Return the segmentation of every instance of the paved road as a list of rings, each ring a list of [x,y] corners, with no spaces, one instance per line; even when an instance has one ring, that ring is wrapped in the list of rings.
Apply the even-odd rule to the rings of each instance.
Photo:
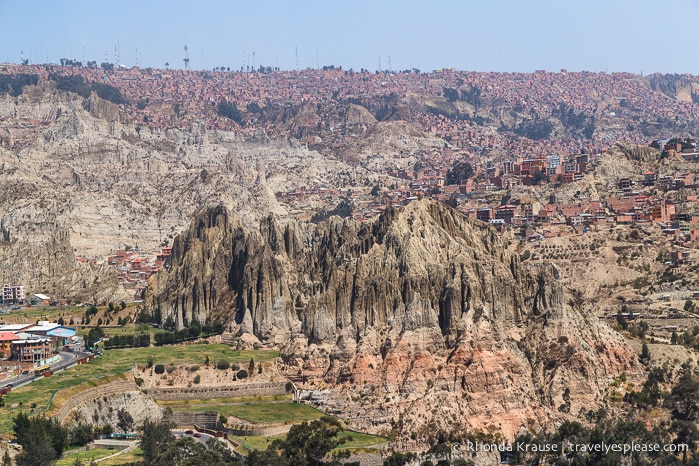
[[[62,370],[74,363],[78,358],[87,357],[90,353],[61,351],[58,353],[61,358],[60,360],[51,364],[50,367],[53,372]],[[37,379],[45,377],[42,375],[36,375],[31,371],[27,374],[23,374],[3,380],[0,384],[0,389],[4,388],[10,385],[16,386],[31,382]]]
[[[188,437],[192,437],[194,440],[199,442],[205,445],[208,441],[210,439],[215,437],[205,433],[199,433],[200,437],[194,437],[194,433],[198,432],[194,430],[192,434],[186,434],[184,430],[178,429],[172,431],[174,435],[178,438]]]

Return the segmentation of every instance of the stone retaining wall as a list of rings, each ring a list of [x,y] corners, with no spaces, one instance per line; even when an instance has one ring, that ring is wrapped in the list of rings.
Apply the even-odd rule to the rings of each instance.
[[[106,396],[111,396],[124,393],[138,391],[138,387],[133,380],[129,378],[128,380],[114,382],[97,387],[85,390],[68,399],[54,417],[61,423],[72,410],[81,404]]]
[[[178,426],[190,426],[199,425],[207,428],[211,428],[216,426],[219,416],[217,412],[174,412],[169,418]]]
[[[168,401],[181,400],[189,400],[219,398],[230,398],[252,396],[265,396],[286,395],[286,382],[268,382],[266,383],[255,383],[224,386],[211,386],[179,388],[165,387],[151,388],[143,390],[143,393],[156,400]]]
[[[265,427],[236,428],[225,428],[226,432],[230,435],[235,435],[240,437],[249,436],[270,436],[288,433],[293,424],[288,424],[286,425],[280,425]]]

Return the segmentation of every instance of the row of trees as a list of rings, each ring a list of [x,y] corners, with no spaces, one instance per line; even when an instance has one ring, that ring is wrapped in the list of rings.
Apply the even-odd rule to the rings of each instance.
[[[150,333],[142,333],[144,334],[128,335],[118,335],[112,336],[107,340],[104,343],[105,348],[139,347],[149,347],[151,343]]]
[[[35,85],[38,83],[38,76],[35,74],[20,74],[16,75],[0,75],[0,94],[9,94],[14,97],[19,96],[22,92],[24,86]]]
[[[187,327],[181,330],[174,330],[163,332],[157,332],[154,336],[156,346],[175,343],[198,338],[221,334],[224,330],[224,325],[220,322],[207,323],[202,326],[197,320],[193,320]]]
[[[239,125],[243,126],[243,121],[242,116],[240,112],[235,103],[231,103],[224,99],[219,104],[217,108],[217,113],[222,116],[235,121]]]
[[[318,223],[325,220],[334,215],[344,218],[350,217],[353,211],[353,207],[350,201],[346,199],[342,199],[336,207],[330,210],[315,213],[311,218],[311,223]]]
[[[109,435],[115,431],[110,424],[99,427],[89,424],[79,423],[70,429],[60,425],[57,420],[41,416],[30,417],[21,411],[13,420],[13,429],[17,443],[23,447],[23,451],[16,459],[16,466],[38,466],[51,464],[58,459],[68,446],[83,446],[93,441],[95,434]],[[132,431],[134,423],[130,414],[122,408],[117,412],[120,428],[125,432]],[[3,461],[3,466],[12,463]]]
[[[338,438],[343,429],[336,419],[324,417],[315,421],[292,426],[285,440],[274,440],[266,451],[254,451],[246,458],[237,457],[219,441],[212,439],[204,445],[189,437],[176,439],[172,432],[174,425],[166,419],[155,421],[146,420],[140,428],[140,447],[143,453],[143,464],[151,466],[190,466],[207,465],[270,466],[278,465],[287,466],[296,465],[300,466],[339,465],[339,461],[325,459],[329,453],[350,438]],[[17,441],[23,447],[23,451],[16,459],[17,466],[38,466],[51,464],[59,458],[68,445],[84,445],[92,440],[95,428],[88,424],[79,424],[71,430],[61,426],[57,421],[41,416],[31,418],[20,412],[14,419],[14,430]],[[133,419],[129,418],[121,430],[130,431],[133,427]]]
[[[540,140],[548,138],[551,134],[553,130],[553,124],[549,119],[537,118],[521,122],[518,126],[513,129],[513,132],[518,135],[534,140]]]
[[[452,168],[448,170],[446,178],[446,184],[449,185],[461,184],[461,183],[466,181],[473,176],[474,172],[472,166],[467,162],[460,162],[455,164]]]
[[[72,59],[62,58],[61,57],[60,62],[61,66],[65,66],[77,68],[82,68],[83,66],[82,61]],[[113,63],[107,62],[103,62],[99,65],[103,70],[108,71],[113,70],[115,66]],[[93,69],[97,68],[97,61],[87,61],[86,66]]]
[[[591,138],[595,128],[595,119],[594,115],[588,115],[583,111],[577,112],[571,107],[561,102],[558,107],[553,109],[552,115],[558,118],[565,127],[574,134],[587,138]]]
[[[141,441],[140,446],[143,452],[143,463],[150,466],[196,466],[205,464],[214,465],[249,466],[302,466],[341,465],[335,458],[326,460],[326,456],[334,449],[343,444],[348,438],[341,439],[338,436],[343,429],[337,420],[329,417],[324,417],[319,420],[292,426],[285,440],[274,440],[265,451],[254,450],[245,458],[236,457],[218,441],[212,439],[204,445],[195,441],[190,436],[176,440],[171,431],[173,426],[166,420],[158,421],[146,421],[141,428]],[[359,463],[341,463],[352,466]]]
[[[34,417],[30,418],[24,413],[19,413],[14,419],[14,432],[16,440],[23,448],[22,453],[16,457],[16,466],[32,466],[49,464],[59,458],[62,453],[68,445],[68,430],[60,425],[58,421],[43,417]]]
[[[454,88],[448,87],[443,88],[443,95],[448,101],[453,103],[459,101],[467,102],[477,108],[481,105],[481,90],[476,86],[464,89],[458,90]]]

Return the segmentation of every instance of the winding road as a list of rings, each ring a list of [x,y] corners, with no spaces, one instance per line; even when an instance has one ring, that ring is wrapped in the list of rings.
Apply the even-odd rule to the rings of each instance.
[[[89,356],[89,353],[76,351],[77,352],[63,351],[59,351],[60,360],[50,364],[51,371],[55,373],[56,372],[61,371],[77,363],[78,359]],[[44,378],[44,375],[37,375],[32,372],[25,374],[21,374],[17,376],[8,378],[0,382],[0,389],[3,389],[9,386],[16,387],[30,383],[37,379]]]

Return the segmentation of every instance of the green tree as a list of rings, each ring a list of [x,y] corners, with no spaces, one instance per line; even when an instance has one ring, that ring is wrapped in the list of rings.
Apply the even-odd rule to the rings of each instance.
[[[671,408],[673,418],[676,419],[690,421],[696,421],[699,410],[699,379],[694,378],[689,368],[686,368],[676,385],[672,388],[670,397],[666,401],[667,405]]]
[[[86,340],[86,345],[89,349],[93,349],[95,344],[103,337],[103,330],[98,326],[89,330]]]
[[[545,173],[538,169],[534,170],[534,171],[532,175],[532,180],[533,184],[538,186],[543,181],[548,181],[548,177]]]
[[[134,420],[131,414],[123,408],[122,408],[117,411],[117,416],[118,422],[117,427],[124,433],[128,433],[132,431],[134,424]]]
[[[241,125],[243,122],[241,114],[235,103],[231,103],[223,99],[219,104],[217,110],[218,114],[222,116],[230,119]]]
[[[49,465],[59,457],[53,447],[50,434],[46,431],[41,429],[36,426],[32,426],[28,432],[23,444],[22,443],[23,450],[16,458],[16,462],[17,466],[36,466]]]
[[[549,120],[545,119],[541,119],[537,117],[537,118],[523,122],[513,131],[517,134],[534,140],[539,140],[548,138],[553,130],[553,123]]]
[[[13,422],[13,430],[16,441],[21,445],[25,436],[29,429],[30,425],[30,421],[28,416],[25,412],[20,412],[14,417]]]
[[[323,459],[329,452],[345,442],[337,438],[338,434],[343,430],[340,424],[336,419],[326,416],[322,418],[311,422],[310,424],[305,422],[299,425],[292,426],[282,447],[283,455],[288,459],[305,458],[305,464],[312,466],[323,465]]]
[[[646,363],[650,362],[651,356],[647,343],[643,342],[640,357],[641,362]]]
[[[626,318],[623,314],[623,309],[617,313],[616,319],[617,323],[623,331],[628,329],[628,323]]]
[[[450,102],[455,102],[460,99],[459,98],[459,93],[456,89],[449,87],[445,87],[443,90],[443,94],[446,99]]]
[[[469,162],[460,162],[455,165],[447,172],[446,181],[447,185],[461,184],[473,176],[473,169]]]
[[[251,102],[246,106],[246,110],[250,113],[256,113],[260,112],[261,108],[257,102]]]
[[[71,444],[80,446],[85,445],[93,440],[94,428],[92,425],[79,423],[77,426],[73,427],[70,434],[71,440]]]
[[[685,444],[688,448],[688,450],[693,452],[696,450],[699,439],[699,431],[696,422],[686,420],[674,419],[669,430],[675,434],[674,444],[679,445]],[[687,451],[683,450],[683,462],[686,462]]]
[[[318,223],[334,215],[336,215],[344,218],[352,216],[353,207],[351,202],[346,199],[342,199],[335,208],[329,211],[323,212],[318,212],[314,214],[311,218],[311,223]]]
[[[158,462],[160,455],[166,451],[168,446],[176,440],[171,431],[173,424],[166,420],[154,421],[146,420],[143,424],[140,430],[141,434],[141,438],[140,447],[143,452],[143,456],[144,464],[148,465],[167,464]]]
[[[216,368],[220,370],[228,370],[231,366],[230,367],[230,362],[226,360],[218,360],[216,364]]]
[[[14,419],[13,429],[18,443],[23,446],[23,451],[16,459],[17,465],[26,466],[48,465],[60,456],[68,444],[68,431],[59,424],[57,420],[47,418],[43,416],[30,418],[25,413],[19,413]]]
[[[114,431],[113,426],[110,424],[106,424],[100,429],[102,434],[106,436],[110,436]]]
[[[188,330],[188,334],[190,338],[195,338],[200,336],[202,332],[202,327],[200,323],[197,319],[193,319],[189,326]]]

